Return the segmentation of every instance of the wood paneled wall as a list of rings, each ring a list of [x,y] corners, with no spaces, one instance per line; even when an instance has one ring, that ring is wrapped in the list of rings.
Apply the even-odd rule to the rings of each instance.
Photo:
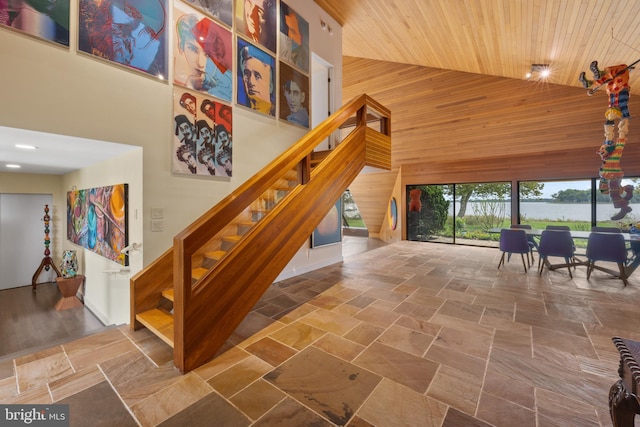
[[[524,180],[569,179],[597,177],[601,161],[595,152],[604,141],[604,115],[608,102],[605,91],[589,97],[584,89],[394,63],[349,57],[343,57],[343,94],[345,101],[365,92],[392,111],[392,166],[395,171],[402,165],[402,185],[423,184]],[[640,128],[633,119],[621,163],[626,176],[640,176]],[[358,178],[358,185],[367,188],[392,188],[396,175],[390,171],[385,178],[379,174],[369,177],[365,173]],[[361,208],[367,209],[370,204],[386,206],[390,196],[377,190]],[[633,95],[629,101],[632,117],[634,113]],[[361,204],[354,192],[356,203]]]

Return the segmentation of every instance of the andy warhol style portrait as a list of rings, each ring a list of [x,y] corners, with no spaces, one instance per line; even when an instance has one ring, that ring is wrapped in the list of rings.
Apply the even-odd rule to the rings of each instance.
[[[230,103],[232,97],[232,35],[230,31],[207,17],[203,14],[177,1],[174,10],[174,23],[176,36],[174,40],[174,83],[221,99]]]

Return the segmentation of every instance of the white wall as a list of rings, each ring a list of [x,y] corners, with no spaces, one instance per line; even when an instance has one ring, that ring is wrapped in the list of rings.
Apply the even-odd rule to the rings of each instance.
[[[121,324],[129,322],[129,280],[133,273],[143,269],[143,256],[145,245],[138,251],[130,252],[128,268],[123,266],[80,246],[76,245],[65,239],[63,243],[63,249],[75,249],[78,255],[79,273],[85,275],[84,294],[85,305],[105,324]],[[115,158],[106,160],[96,165],[65,175],[62,183],[65,193],[74,187],[78,190],[119,184],[128,184],[128,243],[143,243],[143,217],[142,213],[143,191],[143,175],[142,171],[143,149],[141,148]],[[62,221],[67,222],[63,216],[67,214],[63,205],[56,210],[62,213]]]
[[[138,203],[143,246],[141,265],[147,265],[171,246],[173,237],[189,224],[302,136],[305,131],[294,126],[233,106],[234,177],[227,181],[175,175],[171,174],[172,100],[172,85],[86,55],[77,51],[77,2],[71,2],[70,48],[64,48],[0,27],[0,63],[3,67],[0,82],[0,125],[127,144],[143,148],[141,200],[131,202]],[[288,0],[288,4],[309,22],[311,50],[334,66],[334,100],[341,100],[342,34],[341,27],[311,0]],[[115,176],[115,172],[102,172],[93,167],[64,178],[64,185],[58,186],[53,194],[57,222],[64,213],[66,186],[75,185],[80,188],[125,182],[128,176]],[[302,271],[314,266],[320,267],[323,260],[333,262],[341,257],[341,247],[337,245],[318,251],[303,247],[288,270]],[[97,293],[94,298],[107,300],[100,304],[88,293],[89,302],[113,323],[118,323],[125,317],[113,306],[128,306],[124,301],[108,302],[113,296]],[[102,274],[103,267],[88,256],[84,259],[88,284]],[[151,208],[164,208],[164,231],[151,232]],[[2,174],[0,188],[5,185],[11,188],[6,192],[19,192],[11,185],[23,179],[24,174]],[[36,186],[49,187],[50,183],[30,179],[34,186],[31,192],[48,193]],[[320,20],[327,22],[333,29],[333,35],[321,29]],[[56,230],[56,240],[60,243],[67,230]],[[95,288],[109,287],[109,282],[120,278],[111,277]],[[54,255],[62,250],[56,246]]]

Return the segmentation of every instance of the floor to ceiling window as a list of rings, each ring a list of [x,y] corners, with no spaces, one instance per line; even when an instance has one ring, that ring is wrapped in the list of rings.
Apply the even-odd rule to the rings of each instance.
[[[407,239],[411,240],[486,246],[498,246],[500,228],[509,227],[511,223],[529,224],[536,229],[543,229],[550,225],[563,225],[577,231],[590,231],[592,226],[614,226],[626,231],[633,225],[640,225],[640,189],[634,190],[640,178],[628,177],[620,181],[621,195],[612,199],[610,194],[603,194],[599,188],[599,179],[594,178],[566,181],[519,181],[513,190],[510,182],[472,183],[436,185],[412,185],[406,187]],[[517,205],[512,209],[512,193]],[[617,218],[621,212],[625,214],[621,219]],[[512,211],[517,214],[512,222]]]
[[[407,186],[407,240],[430,241],[486,246],[497,246],[498,235],[491,230],[511,224],[511,184],[506,181],[496,183],[485,183],[438,185],[421,185]]]

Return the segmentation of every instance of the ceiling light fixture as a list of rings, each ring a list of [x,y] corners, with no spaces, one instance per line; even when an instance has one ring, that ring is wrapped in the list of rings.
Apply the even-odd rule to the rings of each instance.
[[[526,75],[526,79],[529,80],[534,79],[539,81],[547,79],[551,75],[551,70],[549,64],[532,64],[530,71]]]
[[[15,144],[14,147],[16,148],[28,150],[34,150],[38,148],[38,147],[32,145],[22,144]]]
[[[8,168],[19,169],[21,166],[17,164],[6,164],[7,169]]]

